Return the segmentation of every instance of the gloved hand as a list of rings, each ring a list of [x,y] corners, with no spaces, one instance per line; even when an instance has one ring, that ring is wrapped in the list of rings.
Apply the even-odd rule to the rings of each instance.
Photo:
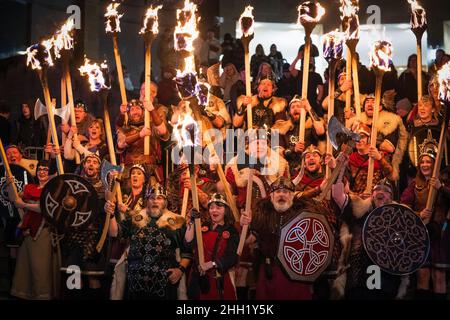
[[[201,213],[197,210],[198,209],[192,208],[190,212],[190,222],[193,223],[194,223],[195,219],[199,219],[201,217]]]

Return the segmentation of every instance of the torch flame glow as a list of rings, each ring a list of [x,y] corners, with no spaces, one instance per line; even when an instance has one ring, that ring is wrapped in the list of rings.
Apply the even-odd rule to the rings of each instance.
[[[442,66],[440,70],[438,71],[439,91],[439,95],[440,99],[446,102],[450,102],[450,62],[447,62],[446,64]]]
[[[54,39],[52,38],[44,40],[41,43],[42,45],[45,49],[45,61],[48,66],[53,66],[54,64],[54,63],[51,52],[54,47]]]
[[[299,11],[297,24],[305,26],[305,24],[315,24],[319,23],[322,17],[325,13],[325,9],[317,2],[308,1],[300,4],[297,10]]]
[[[241,15],[239,21],[239,23],[243,37],[248,37],[254,34],[254,17],[252,13],[252,12],[254,8],[250,5],[246,7],[244,11]]]
[[[175,27],[174,38],[174,46],[176,51],[184,50],[190,52],[194,51],[193,41],[198,37],[199,33],[197,29],[197,23],[199,19],[196,15],[197,5],[193,3],[188,0],[185,0],[183,9],[177,9],[177,26]]]
[[[427,27],[427,25],[426,12],[423,7],[418,4],[416,0],[408,0],[408,3],[410,3],[412,12],[411,15],[411,28],[414,30],[422,30],[422,33]]]
[[[155,35],[159,32],[158,11],[162,8],[162,4],[154,8],[152,4],[147,10],[144,20],[143,28],[140,30],[139,34],[145,34],[150,32]]]
[[[180,114],[177,120],[173,130],[174,136],[178,144],[181,148],[188,147],[192,147],[200,145],[200,132],[198,124],[192,116],[192,111],[187,105],[184,113]]]
[[[36,44],[27,48],[26,52],[27,56],[27,66],[32,66],[30,67],[34,70],[41,70],[42,68],[39,59],[36,57],[38,53],[38,45]]]
[[[380,70],[386,72],[390,71],[390,65],[392,61],[392,55],[393,49],[391,43],[387,41],[377,41],[372,45],[372,49],[369,55],[370,59],[370,65],[372,69],[375,68]]]
[[[60,51],[65,50],[70,50],[74,48],[74,43],[72,33],[74,29],[75,25],[74,23],[74,19],[70,18],[66,21],[66,22],[56,34],[53,41],[54,43],[54,53],[56,58],[61,58]]]
[[[92,64],[89,59],[85,57],[85,61],[84,65],[79,68],[80,73],[82,76],[87,75],[90,86],[90,90],[98,92],[103,89],[108,89],[111,88],[107,86],[103,73],[103,70],[107,69],[108,67],[105,61],[99,65],[96,63]]]
[[[112,33],[121,32],[120,23],[120,19],[123,15],[118,13],[117,9],[120,5],[120,3],[117,3],[113,2],[107,7],[105,15],[106,19],[106,28],[105,30],[108,34],[108,32]]]
[[[337,28],[336,30],[324,35],[323,38],[323,50],[324,58],[328,61],[332,60],[332,59],[336,60],[340,60],[342,57],[344,41],[345,41],[345,35],[343,32],[339,32]]]
[[[346,34],[346,39],[359,39],[359,19],[358,15],[359,9],[359,0],[340,0],[341,2],[340,8],[343,30]]]

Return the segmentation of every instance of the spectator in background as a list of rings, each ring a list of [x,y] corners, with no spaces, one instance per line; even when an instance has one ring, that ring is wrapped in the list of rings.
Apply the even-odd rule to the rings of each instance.
[[[277,91],[277,95],[286,99],[287,101],[291,101],[291,100],[295,94],[295,80],[289,70],[291,64],[287,63],[283,63],[283,71],[282,78],[278,81],[277,85],[278,89]]]
[[[162,68],[162,79],[158,83],[158,90],[157,99],[160,104],[167,106],[173,105],[177,105],[179,100],[178,93],[175,81],[172,79],[176,76],[176,72],[174,68],[167,66]]]
[[[10,143],[11,125],[9,121],[10,115],[10,106],[6,103],[7,102],[3,100],[1,101],[0,102],[0,137],[2,141],[4,146],[8,145]]]
[[[233,38],[230,33],[226,33],[224,36],[224,40],[221,45],[221,49],[223,57],[222,60],[223,61],[229,62],[230,61],[233,59],[233,55],[235,48],[235,43]]]
[[[235,83],[241,79],[239,73],[234,65],[230,62],[223,64],[223,67],[224,71],[220,77],[220,86],[224,91],[224,97],[223,99],[225,102],[230,100],[230,91],[232,87]]]
[[[274,72],[270,63],[269,63],[264,62],[260,64],[258,72],[256,78],[253,78],[252,85],[252,90],[255,92],[259,91],[258,90],[258,86],[261,79],[268,78],[272,80],[274,82],[277,80]]]
[[[283,58],[282,53],[277,50],[277,46],[273,43],[270,48],[270,52],[268,56],[270,60],[270,63],[274,72],[276,76],[277,81],[281,79],[283,71]]]
[[[231,58],[232,63],[234,64],[237,70],[241,70],[244,66],[244,58],[245,54],[243,45],[241,39],[236,39],[234,51],[233,52]],[[223,60],[225,61],[225,56]]]
[[[399,80],[399,98],[406,98],[412,103],[417,103],[417,71],[418,73],[417,66],[417,54],[413,54],[408,57],[407,69],[400,75]],[[426,73],[422,71],[422,91],[426,92],[428,85],[428,81]]]
[[[41,128],[41,122],[35,120],[34,115],[34,111],[27,102],[21,105],[21,113],[18,118],[13,124],[12,129],[12,133],[11,142],[24,148],[29,147],[41,147],[45,144],[46,132],[42,126]]]
[[[429,76],[431,79],[433,75],[438,73],[436,72],[445,64],[444,60],[446,55],[445,51],[442,49],[437,49],[435,55],[435,59],[433,63],[429,68]]]
[[[213,29],[209,29],[207,33],[205,43],[205,47],[207,50],[208,67],[219,62],[220,57],[221,53],[221,46],[220,42],[216,37],[215,39],[215,34]]]
[[[256,53],[252,55],[250,62],[251,77],[255,80],[257,76],[260,68],[260,66],[263,62],[267,63],[271,63],[270,62],[269,58],[265,54],[263,46],[259,43],[256,47],[255,52]]]

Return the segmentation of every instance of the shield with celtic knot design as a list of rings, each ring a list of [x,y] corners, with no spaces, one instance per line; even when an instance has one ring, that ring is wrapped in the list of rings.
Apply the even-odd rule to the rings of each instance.
[[[398,275],[404,275],[412,273],[419,269],[425,262],[428,256],[430,245],[430,241],[427,229],[420,217],[416,214],[407,206],[398,204],[389,204],[374,209],[368,216],[363,227],[362,234],[364,247],[370,259],[384,271],[391,274]]]
[[[278,258],[283,268],[291,280],[314,282],[331,262],[334,245],[334,236],[332,230],[324,216],[319,214],[308,212],[303,212],[297,216],[283,226],[281,230],[278,252]]]

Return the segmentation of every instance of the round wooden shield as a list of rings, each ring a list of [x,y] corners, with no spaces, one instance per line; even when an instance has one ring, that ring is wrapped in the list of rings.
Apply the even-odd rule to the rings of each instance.
[[[425,141],[431,142],[434,138],[434,142],[437,146],[439,143],[440,133],[440,129],[434,128],[422,128],[417,131],[411,136],[410,141],[408,145],[408,152],[409,158],[412,164],[416,167],[418,166],[418,161],[420,153],[421,148],[422,148]]]
[[[59,232],[64,232],[69,229],[77,228],[82,228],[88,225],[95,217],[98,213],[98,196],[93,186],[85,179],[78,175],[72,174],[64,174],[55,177],[48,181],[41,194],[40,202],[41,210],[48,222],[57,228]]]
[[[430,245],[430,241],[427,229],[420,218],[408,206],[397,204],[388,204],[380,207],[372,211],[367,218],[363,227],[362,234],[364,247],[370,259],[384,271],[391,274],[398,275],[404,275],[412,273],[421,267],[426,260],[429,252]]]
[[[334,244],[334,238],[333,233],[325,217],[319,214],[307,212],[302,212],[282,227],[278,251],[278,258],[283,268],[291,280],[313,282],[327,268],[331,261]]]
[[[26,184],[31,184],[36,183],[37,180],[31,173],[21,166],[12,164],[10,164],[11,173],[12,173],[14,177],[15,183],[18,193],[22,192]],[[5,170],[3,164],[0,168],[0,210],[4,211],[8,211],[12,217],[14,208],[14,204],[10,203],[9,201],[7,183],[7,179],[5,176]]]

